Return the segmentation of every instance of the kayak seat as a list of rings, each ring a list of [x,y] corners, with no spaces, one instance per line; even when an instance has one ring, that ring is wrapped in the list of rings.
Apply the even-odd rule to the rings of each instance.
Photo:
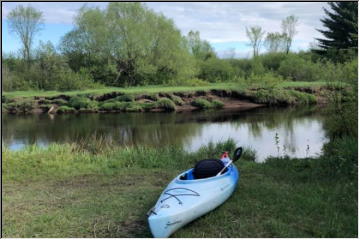
[[[205,159],[196,163],[195,168],[194,166],[193,174],[195,179],[199,179],[211,177],[216,176],[224,167],[224,162],[219,159]],[[226,169],[225,169],[224,173],[228,170]]]

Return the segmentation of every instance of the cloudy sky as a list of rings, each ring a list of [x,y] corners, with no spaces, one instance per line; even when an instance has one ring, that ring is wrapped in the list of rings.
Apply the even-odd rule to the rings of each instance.
[[[273,3],[222,2],[150,2],[145,4],[150,8],[174,20],[175,24],[185,36],[191,30],[199,30],[202,38],[208,40],[220,56],[225,58],[231,48],[236,52],[236,57],[251,57],[251,48],[246,44],[248,42],[245,31],[245,27],[256,25],[260,26],[267,32],[281,31],[281,20],[290,15],[296,15],[299,19],[299,23],[297,29],[298,33],[295,37],[295,41],[292,50],[296,51],[308,49],[310,43],[314,42],[314,38],[322,37],[316,29],[322,28],[320,20],[324,15],[323,7],[327,7],[326,2],[281,2]],[[44,20],[44,28],[35,40],[34,45],[36,46],[39,40],[45,41],[49,40],[56,44],[58,44],[61,37],[73,28],[73,19],[76,14],[78,9],[85,3],[73,2],[36,2],[32,3],[2,2],[2,42],[3,52],[7,53],[12,52],[17,52],[21,45],[19,41],[15,35],[9,33],[6,18],[7,14],[19,4],[30,5],[43,12]],[[108,3],[102,2],[88,2],[87,6],[98,6],[104,9]]]

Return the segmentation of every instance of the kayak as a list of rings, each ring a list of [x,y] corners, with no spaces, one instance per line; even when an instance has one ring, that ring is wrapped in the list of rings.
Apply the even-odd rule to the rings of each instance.
[[[214,209],[223,203],[231,196],[235,189],[239,178],[239,173],[235,165],[230,162],[223,173],[221,175],[198,179],[194,179],[194,167],[182,173],[172,180],[162,193],[159,199],[153,208],[148,211],[148,222],[153,236],[157,238],[166,238],[179,229],[190,222]]]

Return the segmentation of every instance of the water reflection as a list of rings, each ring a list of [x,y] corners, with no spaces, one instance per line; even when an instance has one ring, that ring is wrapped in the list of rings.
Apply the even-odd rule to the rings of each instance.
[[[4,143],[14,150],[19,149],[29,144],[35,144],[46,145],[52,142],[62,143],[67,142],[75,142],[85,138],[89,138],[94,135],[110,138],[119,145],[150,145],[155,146],[174,145],[183,146],[189,151],[194,151],[204,144],[221,141],[232,138],[240,145],[251,147],[257,151],[257,161],[262,161],[269,155],[276,156],[287,155],[299,157],[313,156],[320,153],[322,146],[327,140],[323,126],[324,116],[311,108],[289,109],[257,109],[244,112],[226,111],[180,113],[137,113],[103,114],[58,115],[54,117],[46,115],[33,115],[25,116],[3,115],[3,132],[2,139]]]

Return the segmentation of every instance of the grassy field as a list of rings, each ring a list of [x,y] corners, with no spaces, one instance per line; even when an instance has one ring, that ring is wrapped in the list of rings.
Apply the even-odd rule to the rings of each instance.
[[[192,167],[196,161],[204,158],[217,156],[224,150],[232,150],[235,146],[231,140],[221,144],[207,146],[194,153],[187,153],[179,148],[169,147],[160,149],[145,147],[115,148],[107,146],[52,145],[46,149],[30,146],[21,151],[13,152],[3,146],[3,205],[2,209],[3,219],[2,231],[3,237],[151,237],[146,220],[146,213],[154,204],[164,188],[180,171]],[[316,159],[299,160],[293,159],[273,159],[263,164],[252,162],[252,154],[248,153],[236,163],[241,173],[240,181],[234,194],[225,204],[175,233],[172,237],[214,237],[218,238],[225,237],[357,237],[357,187],[345,181],[326,179],[320,179],[311,166]]]
[[[11,98],[18,97],[28,97],[41,96],[45,97],[56,96],[62,94],[71,96],[75,95],[84,94],[92,94],[99,95],[111,92],[123,92],[129,94],[157,93],[160,92],[188,92],[192,91],[217,89],[232,90],[238,90],[242,87],[237,83],[214,83],[204,86],[145,86],[124,88],[114,87],[108,87],[100,89],[93,89],[74,91],[67,91],[63,92],[55,91],[23,91],[3,92],[3,96]],[[279,85],[279,87],[312,87],[325,86],[329,84],[325,82],[296,82],[290,81],[288,82],[284,82]]]

